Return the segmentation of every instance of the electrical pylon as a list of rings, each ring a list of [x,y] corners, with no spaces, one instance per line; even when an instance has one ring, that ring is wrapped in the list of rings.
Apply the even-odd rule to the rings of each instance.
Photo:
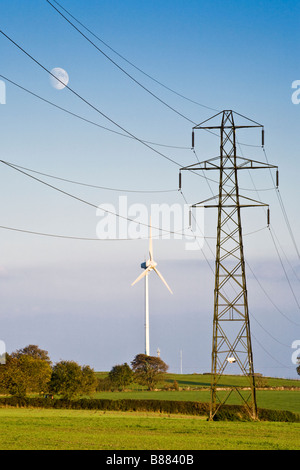
[[[220,131],[220,155],[209,160],[185,167],[180,170],[179,179],[181,187],[181,171],[186,170],[195,172],[199,170],[219,170],[219,193],[211,198],[193,205],[192,207],[201,206],[207,208],[212,207],[218,209],[217,241],[216,246],[214,302],[212,354],[211,365],[211,387],[210,420],[214,419],[221,406],[226,402],[233,391],[237,392],[242,402],[253,419],[257,419],[256,390],[250,327],[242,230],[241,209],[246,207],[269,206],[267,204],[239,195],[238,170],[267,169],[276,168],[278,181],[278,170],[276,166],[244,158],[237,155],[237,146],[236,133],[237,129],[260,127],[262,131],[262,146],[264,146],[264,129],[262,125],[230,110],[225,110],[194,127],[192,131],[192,147],[194,147],[194,133],[195,129],[216,130]],[[246,394],[238,387],[232,387],[221,393],[219,383],[224,371],[232,364],[238,365],[241,373],[247,378]],[[221,116],[221,124],[215,126],[212,121]],[[244,121],[238,126],[235,122],[235,118]],[[267,210],[269,226],[269,207]]]

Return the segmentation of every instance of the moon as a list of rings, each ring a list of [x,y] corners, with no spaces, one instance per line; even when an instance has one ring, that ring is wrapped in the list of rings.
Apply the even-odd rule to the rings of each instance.
[[[67,72],[63,69],[58,67],[57,68],[53,68],[51,71],[50,80],[52,87],[58,90],[62,90],[63,89],[68,85],[69,81],[69,76]]]

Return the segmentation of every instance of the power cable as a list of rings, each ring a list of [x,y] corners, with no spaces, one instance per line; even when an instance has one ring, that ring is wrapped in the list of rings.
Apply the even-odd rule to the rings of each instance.
[[[36,231],[5,226],[0,225],[0,229],[17,232],[40,236],[47,237],[72,240],[91,241],[127,241],[144,240],[148,240],[150,237],[128,238],[99,238],[86,237],[72,236],[55,234]],[[159,239],[159,236],[152,236],[153,239]],[[173,232],[177,234],[179,232]]]
[[[180,167],[183,167],[183,165],[159,151],[150,146],[147,142],[142,140],[124,128],[115,121],[105,114],[95,106],[84,98],[78,93],[74,90],[68,85],[67,85],[61,80],[57,77],[44,66],[36,59],[18,44],[11,38],[0,29],[0,33],[4,36],[22,52],[40,67],[44,70],[50,75],[61,83],[66,88],[78,98],[106,119],[112,123],[117,127],[125,132],[130,137],[138,142],[139,142],[157,154],[169,161]],[[192,172],[203,178],[205,178],[197,172],[193,171]],[[217,181],[210,179],[210,181],[217,183]],[[51,102],[47,101],[49,104],[53,104]],[[70,115],[74,113],[69,112]],[[206,180],[210,178],[205,177]],[[77,114],[76,117],[80,117]],[[38,96],[33,93],[33,95]]]
[[[92,45],[102,54],[118,68],[137,84],[159,101],[174,112],[182,117],[186,120],[195,125],[197,123],[187,117],[168,104],[148,89],[132,76],[112,59],[103,51],[92,41],[63,14],[48,0],[46,0],[49,5],[60,15],[78,32]],[[154,79],[140,69],[135,66],[130,62],[111,48],[87,28],[64,8],[60,4],[54,0],[56,4],[60,6],[65,12],[88,31],[95,37],[112,50],[123,59],[127,61],[131,65],[150,78],[174,93],[199,105],[208,109],[219,112],[220,110],[203,105],[183,96]],[[205,129],[205,131],[216,136],[219,136],[210,130]],[[242,143],[241,145],[256,147],[258,146]]]
[[[272,358],[274,361],[280,365],[285,368],[292,368],[292,366],[287,366],[279,361],[265,349],[265,348],[255,336],[254,336],[252,332],[251,335],[255,340],[268,356]]]
[[[178,192],[178,189],[172,190],[154,190],[150,191],[138,190],[129,190],[117,188],[104,187],[80,182],[56,176],[45,173],[24,167],[8,161],[0,160],[0,162],[6,164],[12,168],[24,170],[33,173],[65,182],[82,186],[119,192],[147,193],[157,193],[174,192]],[[267,227],[263,227],[254,231],[244,234],[244,236],[252,235],[265,229]],[[76,237],[60,236],[56,237],[63,238],[73,238],[78,239],[95,240],[92,238]],[[201,238],[206,239],[216,239],[216,237],[208,237],[203,234],[203,237],[201,234]],[[23,231],[20,229],[16,229],[8,227],[0,227],[0,228],[4,228],[19,231]],[[186,203],[187,201],[181,190],[181,193]],[[26,231],[29,233],[40,234],[37,232]],[[57,235],[53,235],[45,234],[41,233],[41,235],[55,236]],[[173,233],[180,234],[179,232],[171,232]]]
[[[263,292],[272,304],[275,309],[285,318],[291,323],[297,326],[300,326],[300,324],[292,320],[276,305],[271,297],[267,292],[257,277],[254,271],[251,267],[247,261],[246,262],[246,263],[253,276],[257,282]]]
[[[12,227],[4,226],[0,226],[0,230],[1,229],[18,232],[47,237],[65,239],[79,240],[88,241],[116,241],[131,240],[135,240],[133,239],[119,239],[111,239],[92,238],[86,237],[70,236],[54,234],[47,233],[28,230]],[[138,239],[142,239],[144,238],[140,238]]]
[[[290,349],[290,345],[285,344],[280,341],[275,337],[265,328],[263,326],[257,319],[253,314],[252,312],[251,314],[251,318],[253,318],[258,325],[262,328],[265,333],[269,336],[276,342],[281,345],[286,347]]]
[[[87,201],[57,187],[46,182],[22,170],[7,162],[0,160],[0,162],[9,167],[34,180],[50,188],[71,198],[85,204],[97,209],[100,207],[96,205]],[[135,220],[117,213],[103,208],[100,208],[105,212],[113,215],[117,217],[134,223],[138,225],[143,226],[150,228],[150,225],[145,223],[141,222]],[[151,226],[153,229],[170,234],[173,234],[185,236],[187,235],[184,233],[180,233],[177,231],[172,231],[168,230],[158,227]]]
[[[104,130],[114,133],[123,137],[129,138],[133,138],[132,136],[117,131],[106,127],[99,124],[86,118],[58,105],[48,100],[20,85],[4,76],[0,74],[0,77],[13,85],[35,97],[48,104],[70,115]],[[189,147],[170,145],[149,141],[142,139],[140,139],[144,142],[151,145],[159,146],[169,148],[187,150],[191,149]]]
[[[50,178],[62,181],[73,184],[80,185],[86,187],[111,191],[117,192],[136,193],[159,193],[178,192],[178,189],[156,190],[135,190],[116,188],[102,186],[85,183],[64,178],[45,173],[21,166],[11,162],[1,160],[2,163],[6,163],[16,168],[19,168],[26,171]]]
[[[94,47],[104,56],[120,70],[127,76],[148,93],[157,100],[174,112],[189,122],[196,125],[196,123],[192,120],[168,104],[163,100],[156,95],[143,85],[112,59],[101,49],[91,40],[78,28],[62,13],[48,0],[46,0],[48,4],[78,32],[83,37]]]
[[[281,250],[284,256],[286,261],[293,273],[296,279],[300,282],[300,278],[298,274],[288,258],[278,238],[278,237],[275,232],[273,227],[273,234],[274,238],[276,238],[277,243]]]
[[[300,311],[300,305],[292,286],[291,282],[288,276],[287,272],[285,268],[281,257],[277,246],[270,226],[269,227],[269,232],[270,234],[274,245],[282,268],[289,286],[297,306]]]
[[[132,134],[102,112],[86,100],[80,95],[54,75],[45,67],[40,63],[20,46],[16,43],[0,29],[0,33],[2,34],[18,48],[24,53],[32,60],[49,74],[61,83],[70,91],[100,114],[119,128],[123,130],[126,134],[121,133],[100,125],[68,110],[63,108],[56,104],[38,95],[4,76],[0,75],[3,78],[12,84],[47,103],[71,115],[91,124],[122,136],[131,138],[143,144],[151,150],[180,167],[184,166],[173,159],[158,151],[152,148],[149,144],[154,145],[172,148],[181,149],[191,149],[188,147],[181,147],[162,144],[146,141],[139,138]],[[215,180],[211,179],[199,174],[194,171],[191,171],[201,177],[216,183],[219,183]],[[207,131],[215,135],[217,135],[209,131]],[[268,190],[267,188],[262,190]]]
[[[298,247],[289,220],[281,195],[278,186],[277,188],[272,174],[271,172],[270,172],[274,187],[276,190],[276,192],[278,199],[284,218],[286,224],[293,244],[297,254],[297,255],[300,260],[300,255]],[[268,158],[264,147],[263,146],[263,150],[265,157],[267,164],[268,162]]]
[[[273,232],[272,234],[270,223],[268,227],[275,249],[277,254],[282,268],[289,286],[298,308],[300,308],[300,306],[296,296],[293,289],[287,273],[283,263],[277,246],[274,237]],[[249,263],[247,263],[249,268],[265,294],[272,303],[283,316],[290,321],[291,321],[274,303],[264,289],[259,281],[258,280],[256,275],[255,277],[253,270],[250,268]],[[255,191],[256,191],[257,195],[259,201],[261,201],[260,194],[259,196],[259,191],[256,187],[251,174],[248,170],[249,175]],[[275,184],[271,170],[270,171],[275,191],[276,189],[276,193],[278,189]],[[263,146],[263,151],[264,151],[267,163],[269,164],[264,147]],[[242,155],[243,155],[242,149],[240,148]],[[241,145],[238,142],[239,146]],[[298,325],[297,323],[293,322],[294,323]],[[282,247],[281,248],[283,251]]]
[[[74,90],[68,85],[67,85],[50,71],[31,55],[26,51],[11,38],[0,29],[0,33],[4,36],[21,51],[26,55],[40,67],[50,75],[62,84],[73,94],[82,101],[117,127],[137,141],[154,152],[159,155],[178,166],[182,167],[182,165],[177,162],[173,159],[167,156],[161,152],[155,149],[145,142],[140,139],[120,125],[115,121],[108,116]]]
[[[219,112],[219,110],[205,105],[189,98],[169,87],[164,84],[160,81],[156,79],[138,67],[122,55],[110,46],[99,37],[73,15],[65,8],[59,3],[55,0],[52,1],[55,3],[72,18],[87,31],[98,40],[119,57],[137,70],[144,75],[169,91],[186,100],[197,105],[210,110]]]

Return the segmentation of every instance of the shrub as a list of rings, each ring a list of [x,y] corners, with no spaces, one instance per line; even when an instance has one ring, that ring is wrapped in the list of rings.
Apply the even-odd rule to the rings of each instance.
[[[113,391],[115,386],[114,385],[109,377],[104,377],[106,378],[97,378],[96,390],[97,392],[104,391]]]
[[[177,381],[175,380],[174,379],[173,385],[173,389],[177,391],[179,390],[179,386]]]

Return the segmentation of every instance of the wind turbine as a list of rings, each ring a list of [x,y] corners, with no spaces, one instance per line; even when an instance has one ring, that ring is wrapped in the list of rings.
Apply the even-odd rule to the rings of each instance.
[[[149,336],[149,288],[148,275],[153,269],[168,289],[172,295],[173,293],[172,291],[163,277],[156,267],[157,265],[153,258],[152,230],[151,227],[151,217],[150,222],[149,228],[150,226],[149,241],[149,259],[145,262],[141,264],[141,268],[145,271],[131,284],[132,286],[138,282],[143,278],[145,278],[145,354],[149,356],[150,347]]]

